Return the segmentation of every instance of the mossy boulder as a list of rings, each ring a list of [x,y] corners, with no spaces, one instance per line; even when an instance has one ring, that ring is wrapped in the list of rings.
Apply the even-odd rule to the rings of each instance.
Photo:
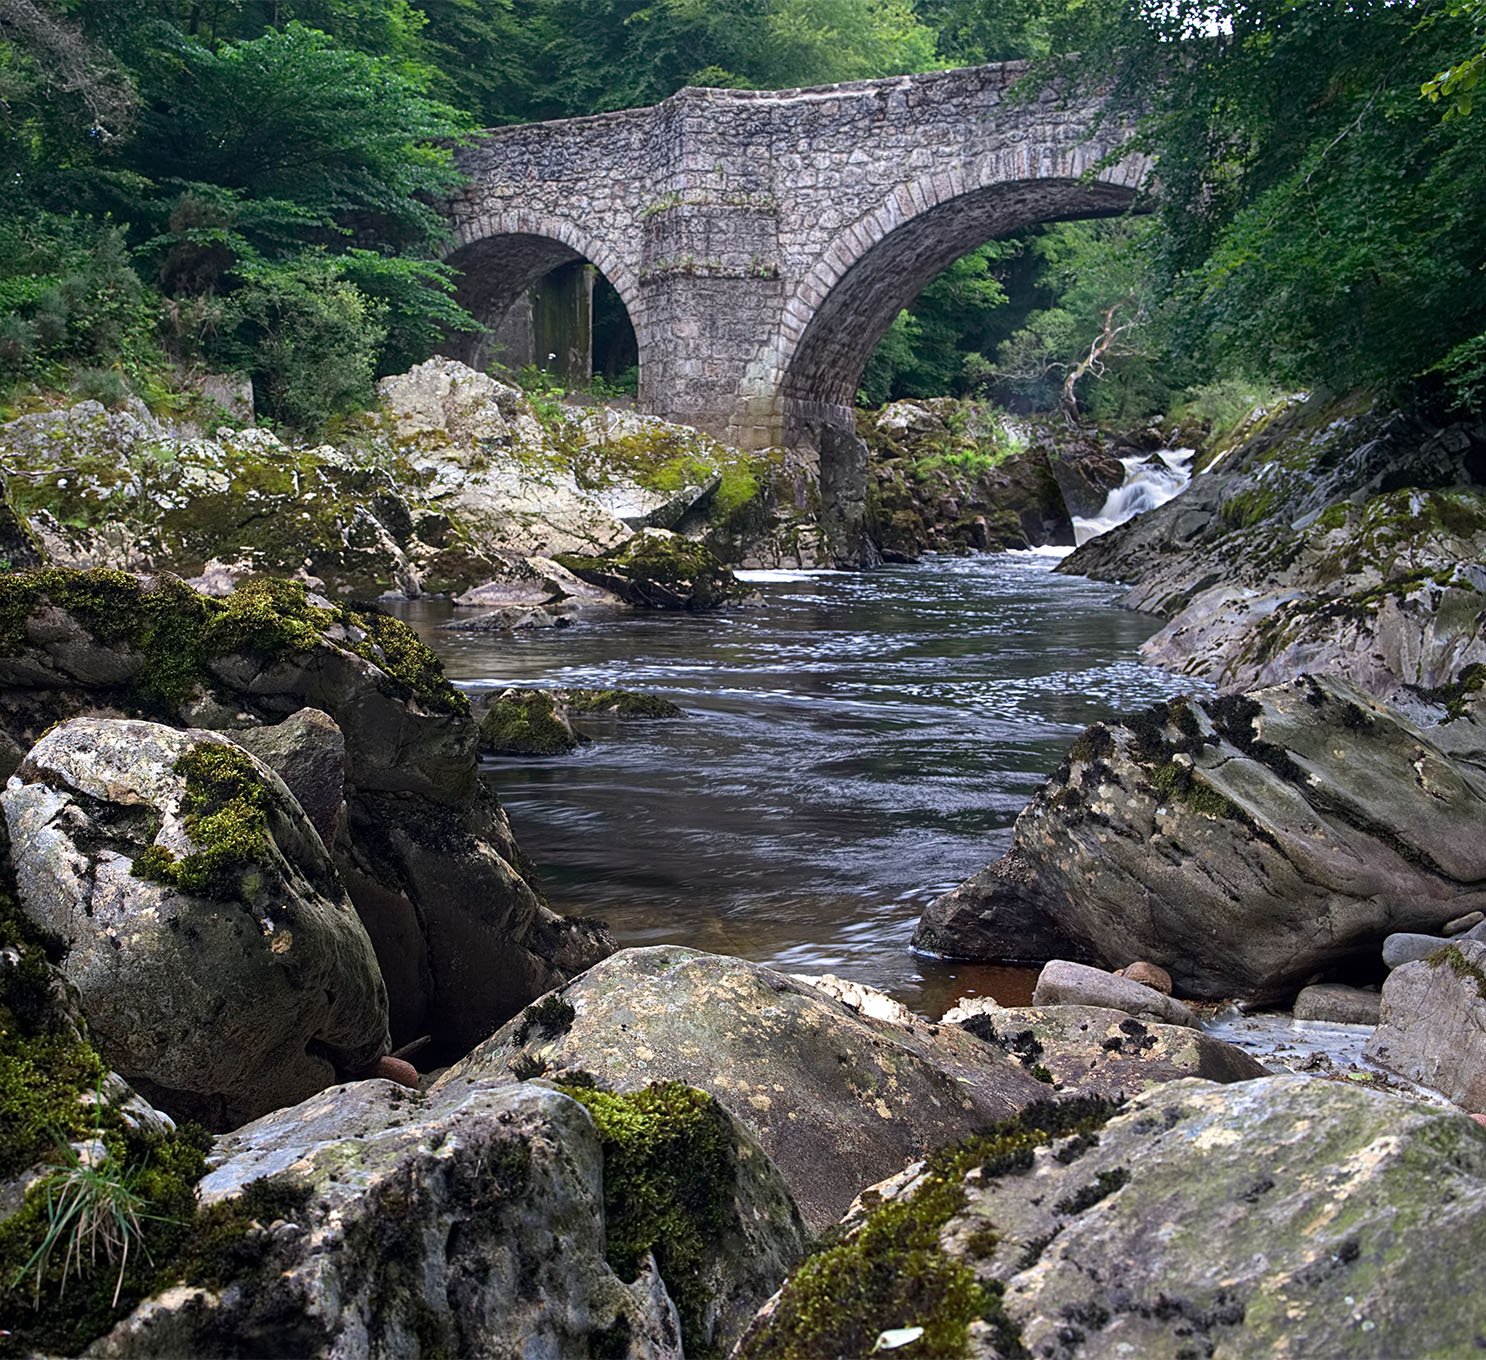
[[[979,1280],[974,1259],[994,1249],[998,1235],[988,1226],[978,1231],[970,1260],[960,1259],[941,1240],[968,1206],[967,1185],[983,1185],[993,1177],[1019,1174],[1032,1164],[1036,1151],[1052,1143],[1066,1147],[1092,1144],[1114,1110],[1107,1102],[1078,1100],[1056,1104],[1046,1101],[955,1146],[937,1151],[856,1200],[838,1232],[828,1237],[761,1312],[735,1352],[737,1360],[806,1360],[818,1356],[865,1356],[904,1345],[933,1356],[958,1357],[968,1354],[973,1337],[992,1341],[996,1358],[1026,1356],[1003,1306],[1000,1282]]]
[[[617,689],[522,690],[510,688],[491,698],[480,718],[481,747],[494,755],[545,757],[570,753],[591,739],[589,732],[602,732],[616,723],[666,719],[683,716],[681,708],[658,696]]]
[[[480,719],[480,735],[483,748],[493,754],[513,756],[554,756],[574,751],[585,739],[574,731],[561,704],[551,693],[545,691],[508,689],[492,699]]]
[[[657,695],[621,689],[601,688],[566,688],[553,693],[562,702],[570,715],[588,718],[612,718],[621,721],[646,721],[684,717],[684,711],[674,703]]]
[[[613,592],[631,604],[647,608],[696,611],[707,611],[743,597],[746,593],[726,567],[704,546],[662,529],[647,529],[604,557],[560,556],[556,560],[579,578]]]
[[[832,1224],[861,1188],[925,1152],[1045,1097],[1047,1089],[1009,1056],[952,1027],[902,1026],[870,1018],[801,982],[752,963],[670,946],[621,951],[557,992],[561,1004],[541,1020],[518,1016],[440,1078],[442,1083],[507,1076],[564,1078],[582,1071],[617,1091],[633,1091],[658,1080],[678,1081],[708,1091],[755,1136],[783,1174],[811,1227]]]
[[[1068,438],[1057,440],[1048,431],[1035,440],[1006,426],[1002,413],[984,403],[947,398],[925,401],[900,401],[858,416],[857,429],[871,454],[867,502],[872,533],[887,561],[916,561],[925,551],[989,551],[1073,542],[1073,528],[1061,481],[1082,486],[1079,470],[1089,461],[1088,477],[1098,479],[1113,461],[1116,486],[1124,472],[1115,458],[1086,458],[1086,445]]]
[[[563,1094],[534,1085],[472,1086],[427,1099],[387,1081],[367,1081],[332,1089],[246,1126],[216,1144],[212,1171],[199,1186],[204,1219],[218,1227],[194,1252],[169,1263],[157,1292],[114,1327],[89,1353],[114,1360],[170,1354],[356,1355],[638,1354],[680,1360],[682,1348],[671,1303],[648,1261],[624,1279],[605,1260],[605,1157],[600,1137],[583,1106]]]
[[[1001,1360],[1013,1356],[1195,1356],[1343,1355],[1378,1360],[1404,1355],[1466,1355],[1476,1346],[1480,1312],[1460,1287],[1486,1243],[1486,1131],[1465,1117],[1346,1085],[1286,1074],[1221,1087],[1190,1078],[1147,1091],[1098,1128],[1074,1129],[941,1155],[888,1187],[847,1224],[846,1238],[801,1266],[739,1349],[740,1360],[799,1360],[822,1355],[865,1354],[887,1328],[922,1327],[935,1355]]]
[[[1167,969],[1183,996],[1288,998],[1313,975],[1373,968],[1385,937],[1396,931],[1431,931],[1486,902],[1486,846],[1478,833],[1486,811],[1479,774],[1410,722],[1339,680],[1306,677],[1239,696],[1173,700],[1113,725],[1091,727],[1017,820],[1012,849],[1000,864],[927,907],[915,936],[918,946],[955,957],[1027,959],[1028,941],[1069,941],[1090,960],[1110,969],[1138,956]]]
[[[479,780],[479,735],[465,698],[449,684],[436,657],[405,624],[377,612],[317,602],[301,583],[263,578],[244,583],[223,600],[206,598],[168,575],[143,580],[122,572],[48,570],[0,575],[0,724],[17,759],[52,723],[90,712],[122,715],[229,732],[273,727],[308,706],[331,718],[344,741],[345,827],[336,822],[328,849],[375,947],[387,983],[394,1044],[433,1035],[430,1057],[456,1058],[527,1002],[608,952],[607,936],[591,923],[570,923],[547,910],[519,872],[520,855],[500,805]],[[333,818],[334,774],[329,773],[321,811]]]
[[[20,904],[37,928],[64,941],[59,967],[79,993],[81,1009],[106,1061],[164,1109],[218,1128],[239,1124],[367,1068],[389,1049],[386,993],[370,941],[316,832],[284,785],[268,768],[222,736],[127,720],[77,719],[56,728],[35,746],[0,799],[9,828]]]

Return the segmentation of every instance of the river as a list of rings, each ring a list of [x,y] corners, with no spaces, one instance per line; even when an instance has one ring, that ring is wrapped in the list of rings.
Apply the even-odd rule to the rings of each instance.
[[[567,758],[487,762],[521,844],[557,910],[605,918],[622,945],[677,943],[758,960],[791,972],[834,972],[881,988],[912,1007],[936,1014],[960,993],[991,994],[1008,1004],[1027,999],[1027,975],[919,958],[907,946],[922,906],[1005,851],[1015,817],[1085,724],[1188,688],[1190,683],[1138,663],[1135,652],[1155,621],[1114,606],[1117,587],[1054,573],[1052,555],[1008,553],[965,558],[943,557],[866,573],[754,573],[758,603],[707,616],[647,615],[511,635],[449,631],[447,604],[409,605],[406,616],[440,652],[451,678],[471,695],[505,686],[617,686],[663,694],[686,710],[683,719],[589,727],[598,738]]]

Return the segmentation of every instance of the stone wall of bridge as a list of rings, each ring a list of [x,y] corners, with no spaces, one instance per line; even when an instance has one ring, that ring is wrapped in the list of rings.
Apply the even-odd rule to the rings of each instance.
[[[582,258],[596,265],[620,294],[637,335],[641,409],[698,426],[747,449],[791,441],[819,445],[821,425],[849,426],[852,400],[866,362],[895,315],[942,269],[981,243],[1046,221],[1117,214],[1133,208],[1149,169],[1142,157],[1115,158],[1128,129],[1104,117],[1099,99],[1028,88],[1026,67],[1012,63],[790,91],[683,90],[655,107],[491,131],[459,155],[471,184],[448,206],[456,244],[448,260],[462,272],[461,299],[481,321],[494,325],[528,286],[555,267]],[[463,357],[480,358],[476,340]]]

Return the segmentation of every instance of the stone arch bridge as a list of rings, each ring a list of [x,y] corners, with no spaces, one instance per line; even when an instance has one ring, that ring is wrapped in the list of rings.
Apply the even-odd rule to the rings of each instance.
[[[492,328],[532,284],[564,264],[586,259],[604,273],[627,307],[639,347],[640,409],[700,427],[746,449],[790,442],[820,444],[823,428],[846,426],[862,369],[893,318],[943,268],[984,241],[1051,220],[1112,215],[1130,208],[1149,168],[1140,156],[1105,165],[1127,129],[1100,122],[1097,98],[1066,99],[1052,90],[1026,98],[1013,90],[1027,69],[1012,63],[798,90],[771,92],[686,88],[652,108],[490,130],[459,155],[470,185],[449,205],[456,243],[448,261],[462,273],[461,302]],[[480,359],[477,340],[462,357]]]

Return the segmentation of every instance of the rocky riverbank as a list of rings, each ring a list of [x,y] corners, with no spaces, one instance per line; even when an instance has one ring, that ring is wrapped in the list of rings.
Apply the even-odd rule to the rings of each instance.
[[[1274,1004],[1297,1002],[1296,1016],[1374,1024],[1384,1016],[1369,1057],[1476,1110],[1475,993],[1451,994],[1454,979],[1473,977],[1474,929],[1486,900],[1486,862],[1475,852],[1486,809],[1486,713],[1481,707],[1486,639],[1486,428],[1437,426],[1358,403],[1316,399],[1257,413],[1230,443],[1205,451],[1203,470],[1176,499],[1080,547],[1059,569],[1127,582],[1126,604],[1169,619],[1143,649],[1144,658],[1219,686],[1219,695],[1182,698],[1086,731],[1016,823],[1012,847],[1001,859],[927,908],[914,939],[920,948],[952,957],[1035,962],[1066,957],[1113,968],[1140,956],[1167,968],[1183,996]]]
[[[523,604],[536,617],[553,604],[584,606],[673,603],[635,590],[585,590],[549,560],[567,554],[601,572],[643,533],[684,532],[705,571],[721,572],[719,554],[731,563],[815,565],[818,557],[816,476],[810,461],[783,451],[744,455],[690,429],[624,411],[549,405],[452,360],[436,359],[380,384],[377,409],[344,422],[333,443],[305,446],[260,428],[222,428],[209,432],[153,416],[139,404],[111,412],[92,401],[0,425],[0,456],[15,520],[3,545],[11,563],[175,573],[218,595],[254,572],[294,577],[335,598],[453,594],[500,582],[509,598],[489,600],[489,606]],[[664,580],[686,580],[683,568],[666,568]]]
[[[1181,995],[1290,999],[1320,1019],[1377,1019],[1373,1060],[1482,1113],[1486,869],[1474,856],[1486,785],[1476,626],[1427,656],[1404,625],[1386,624],[1418,667],[1379,685],[1374,656],[1343,640],[1330,670],[1091,727],[1018,823],[1013,853],[930,911],[924,942],[1047,961],[1030,1007],[972,998],[935,1023],[864,987],[670,946],[615,953],[602,927],[548,910],[479,771],[479,749],[574,730],[574,714],[625,711],[623,695],[498,696],[480,722],[409,629],[317,590],[360,592],[329,537],[318,582],[254,577],[211,597],[168,575],[44,567],[0,576],[0,721],[8,780],[0,880],[0,1349],[9,1354],[350,1356],[529,1353],[628,1357],[1071,1356],[1104,1354],[1467,1353],[1483,1322],[1452,1285],[1485,1243],[1486,1130],[1461,1113],[1340,1082],[1277,1074],[1202,1029]],[[1159,512],[1167,537],[1140,523],[1072,561],[1137,561],[1173,603],[1200,599],[1206,550],[1245,583],[1268,542],[1273,583],[1318,602],[1417,584],[1454,545],[1467,554],[1432,606],[1439,639],[1481,556],[1472,520],[1392,538],[1324,583],[1317,542],[1335,557],[1336,512],[1381,524],[1390,497],[1437,508],[1474,506],[1472,434],[1428,434],[1418,466],[1444,468],[1427,487],[1394,483],[1365,443],[1346,456],[1332,417],[1290,413],[1217,461],[1232,480],[1215,500],[1206,480]],[[524,538],[470,601],[491,609],[593,605],[583,590],[669,591],[680,608],[729,590],[691,540],[635,580],[669,529],[626,527],[556,562],[557,540]],[[1031,543],[1063,533],[1054,513],[1021,516],[1057,464],[1039,454],[973,471]],[[1330,492],[1299,513],[1280,493],[1246,524],[1244,493],[1293,472],[1300,429]],[[959,547],[960,502],[904,528],[906,545]],[[118,1210],[102,1238],[52,1228],[64,1199]],[[16,561],[53,531],[21,495]],[[398,548],[420,573],[434,561],[420,532]],[[1076,459],[1091,502],[1102,484],[1093,454]]]

